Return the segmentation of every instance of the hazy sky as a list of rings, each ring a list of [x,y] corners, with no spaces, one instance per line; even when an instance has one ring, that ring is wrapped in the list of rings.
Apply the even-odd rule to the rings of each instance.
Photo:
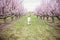
[[[40,4],[41,0],[24,0],[23,4],[24,2],[24,6],[28,11],[32,11]]]

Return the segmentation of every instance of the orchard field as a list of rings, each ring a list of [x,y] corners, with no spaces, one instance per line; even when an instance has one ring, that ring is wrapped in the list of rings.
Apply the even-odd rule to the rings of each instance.
[[[0,0],[0,40],[60,40],[60,0]],[[31,25],[30,23],[31,21]]]
[[[53,26],[49,25],[44,21],[39,18],[38,18],[35,16],[31,16],[31,25],[28,25],[27,22],[27,16],[25,16],[21,17],[17,22],[14,23],[16,24],[11,25],[13,26],[9,28],[5,31],[0,33],[1,38],[3,38],[5,40],[56,40],[56,36],[55,36],[57,31],[58,31],[60,30],[55,30]]]

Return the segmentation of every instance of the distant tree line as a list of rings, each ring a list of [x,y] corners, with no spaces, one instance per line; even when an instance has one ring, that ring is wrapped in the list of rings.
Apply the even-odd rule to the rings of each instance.
[[[54,17],[56,17],[59,21],[60,19],[60,0],[43,0],[41,5],[36,8],[35,12],[34,12],[36,16],[42,18],[40,19],[45,19],[46,18],[48,22],[49,17],[53,18],[52,19],[52,22],[54,22]]]

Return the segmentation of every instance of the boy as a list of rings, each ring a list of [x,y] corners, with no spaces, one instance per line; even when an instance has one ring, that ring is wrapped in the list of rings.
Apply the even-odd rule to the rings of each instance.
[[[28,25],[32,24],[30,23],[31,21],[31,19],[29,15],[28,18]]]

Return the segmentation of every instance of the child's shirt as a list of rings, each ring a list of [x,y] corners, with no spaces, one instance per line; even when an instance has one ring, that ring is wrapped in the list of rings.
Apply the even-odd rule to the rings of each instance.
[[[30,17],[28,17],[28,21],[30,21]]]

